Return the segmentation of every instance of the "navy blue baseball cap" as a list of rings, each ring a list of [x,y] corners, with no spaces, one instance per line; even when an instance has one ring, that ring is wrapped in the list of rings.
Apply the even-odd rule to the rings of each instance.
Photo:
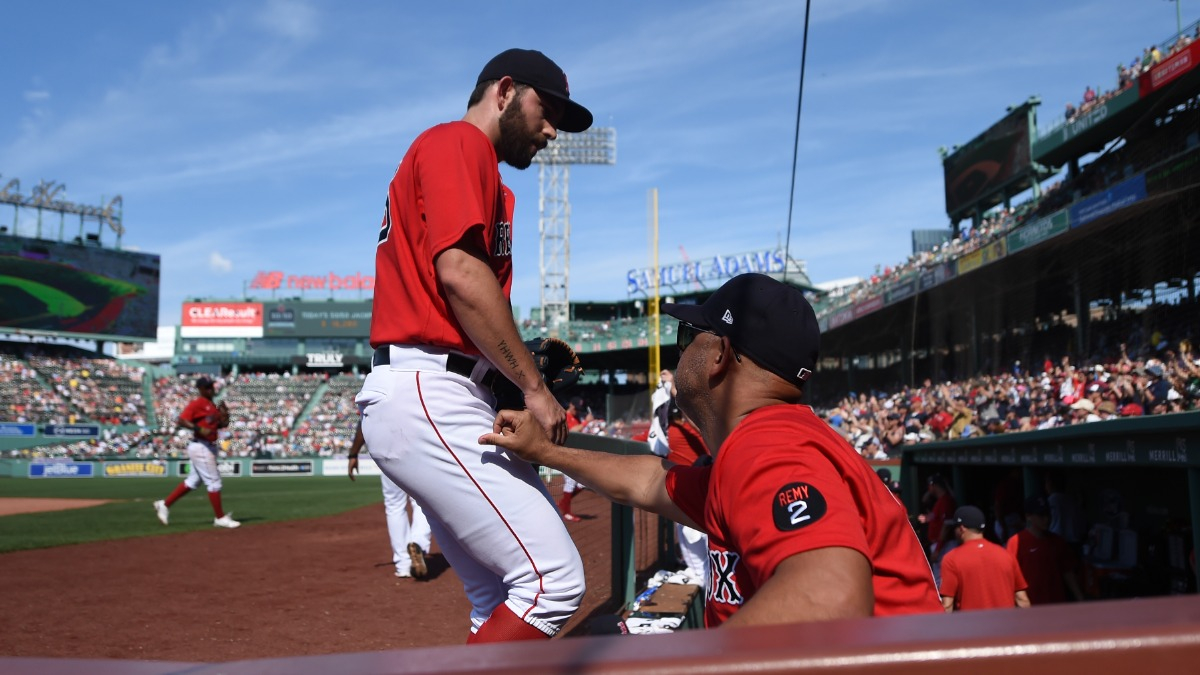
[[[500,53],[485,65],[477,80],[477,84],[509,76],[516,82],[530,86],[542,94],[550,96],[564,103],[564,114],[556,127],[563,132],[583,132],[593,124],[593,114],[571,98],[566,74],[555,62],[539,51],[513,48]]]
[[[214,386],[214,381],[206,376],[202,376],[195,381],[195,385],[197,389]]]
[[[819,355],[820,332],[814,310],[800,290],[766,275],[755,273],[747,273],[732,278],[719,288],[702,305],[664,303],[661,311],[684,322],[729,338],[735,350],[749,356],[755,363],[797,386],[801,386],[813,375]]]

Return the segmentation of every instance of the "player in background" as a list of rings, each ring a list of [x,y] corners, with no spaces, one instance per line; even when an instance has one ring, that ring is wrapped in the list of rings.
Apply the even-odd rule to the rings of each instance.
[[[377,240],[375,286],[371,327],[372,369],[356,399],[362,416],[362,433],[379,468],[424,507],[440,549],[462,581],[472,607],[469,643],[550,638],[558,632],[580,606],[585,587],[582,561],[542,480],[530,464],[497,448],[477,445],[478,436],[491,430],[496,414],[492,382],[505,377],[523,393],[525,406],[547,436],[561,442],[567,435],[565,412],[543,380],[515,325],[509,296],[511,288],[514,196],[501,180],[500,161],[522,170],[560,131],[582,132],[592,125],[592,114],[570,98],[566,74],[541,52],[511,48],[491,59],[480,72],[462,120],[437,125],[420,134],[409,147],[390,184]]]
[[[669,411],[673,385],[673,372],[664,369],[660,372],[658,385],[651,395],[651,408],[652,412],[646,441],[650,444],[651,451],[657,456],[666,457],[670,452],[667,430],[669,425]]]
[[[197,487],[202,480],[205,484],[214,513],[214,526],[231,529],[239,527],[241,523],[223,510],[221,493],[222,483],[216,461],[219,450],[216,444],[219,429],[229,425],[228,410],[224,402],[217,406],[213,401],[215,394],[215,383],[209,377],[200,377],[195,384],[199,395],[188,404],[176,420],[178,425],[193,432],[193,439],[186,449],[192,467],[188,475],[165,500],[158,500],[153,503],[157,516],[164,526],[169,523],[169,508],[181,497]]]
[[[705,616],[706,626],[796,623],[855,617],[937,612],[941,606],[930,568],[906,512],[856,451],[808,407],[798,403],[818,361],[819,333],[815,313],[799,290],[762,274],[743,274],[730,279],[701,305],[664,304],[662,311],[680,320],[677,336],[680,357],[674,380],[681,410],[696,426],[715,459],[710,466],[681,466],[656,456],[622,456],[563,447],[550,441],[526,411],[500,411],[492,432],[480,437],[480,444],[504,446],[524,458],[570,473],[613,501],[646,509],[708,534],[709,585]]]
[[[396,577],[424,579],[428,572],[425,556],[431,546],[431,530],[427,519],[420,505],[384,474],[381,479],[387,525],[392,549]],[[355,481],[355,474],[358,469],[358,457],[365,444],[360,421],[356,426],[355,436],[349,449],[348,474],[351,481]],[[410,521],[408,509],[410,503],[412,512]]]
[[[573,513],[571,504],[574,495],[586,488],[570,476],[563,474],[563,491],[558,506],[564,520],[571,522],[579,522],[581,519]],[[566,411],[566,421],[568,432],[581,432],[594,418],[589,408],[582,420],[579,416],[583,413],[584,403],[582,397],[573,397],[568,403]]]

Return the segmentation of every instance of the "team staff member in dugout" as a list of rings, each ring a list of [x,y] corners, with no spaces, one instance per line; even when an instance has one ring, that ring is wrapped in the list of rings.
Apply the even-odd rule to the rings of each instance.
[[[710,581],[706,606],[706,626],[807,622],[859,616],[938,612],[942,608],[925,555],[903,507],[850,446],[799,400],[818,358],[819,332],[814,312],[800,291],[759,273],[733,277],[701,305],[664,304],[663,311],[680,320],[677,339],[681,353],[675,376],[679,407],[698,428],[715,458],[711,466],[687,467],[653,456],[619,456],[562,447],[549,441],[535,419],[526,412],[501,411],[492,433],[481,436],[480,443],[502,445],[527,459],[570,473],[612,500],[650,510],[709,534]]]
[[[526,407],[545,435],[560,442],[567,434],[565,413],[543,381],[514,324],[510,305],[513,193],[500,181],[499,161],[523,170],[560,130],[579,133],[591,126],[592,114],[571,99],[564,71],[540,51],[513,49],[497,55],[482,69],[462,120],[433,126],[413,141],[390,184],[376,251],[376,280],[371,331],[372,369],[356,399],[362,416],[362,432],[381,471],[424,506],[439,547],[463,583],[472,606],[470,643],[545,638],[555,635],[578,608],[585,589],[582,561],[542,481],[530,464],[499,449],[477,445],[477,437],[493,428],[495,399],[489,386],[498,377],[508,378],[523,392]]]

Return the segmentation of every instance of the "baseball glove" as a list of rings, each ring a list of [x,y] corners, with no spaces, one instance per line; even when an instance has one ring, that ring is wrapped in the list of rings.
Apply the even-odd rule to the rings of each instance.
[[[551,393],[561,394],[575,385],[583,372],[578,356],[566,342],[557,338],[545,338],[525,341],[525,346],[529,349],[535,365]],[[517,386],[503,376],[498,376],[491,388],[497,400],[496,409],[524,409],[524,396]]]

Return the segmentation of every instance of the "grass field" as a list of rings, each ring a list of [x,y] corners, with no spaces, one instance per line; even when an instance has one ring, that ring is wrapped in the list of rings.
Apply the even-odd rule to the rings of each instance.
[[[163,527],[155,516],[151,502],[165,497],[179,482],[179,478],[131,478],[52,480],[0,479],[0,497],[21,497],[117,500],[111,503],[83,509],[0,517],[0,553],[21,550],[121,538],[159,535],[212,528],[213,513],[203,486],[179,500],[172,508],[170,527]],[[352,482],[343,477],[308,477],[236,478],[223,480],[223,506],[247,527],[265,523],[332,515],[382,500],[379,477],[363,476]]]

